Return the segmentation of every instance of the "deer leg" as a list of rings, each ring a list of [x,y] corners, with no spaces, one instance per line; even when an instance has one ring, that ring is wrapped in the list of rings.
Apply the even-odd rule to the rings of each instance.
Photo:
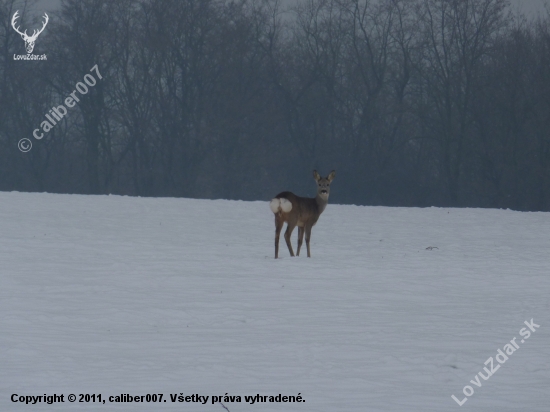
[[[293,230],[296,225],[295,223],[293,224],[289,222],[287,222],[287,229],[284,236],[291,256],[295,256],[294,253],[290,240],[291,236]]]
[[[310,250],[310,241],[312,226],[306,226],[305,229],[305,234],[307,250],[307,256],[308,258],[311,257]]]
[[[296,255],[299,256],[300,250],[303,242],[304,234],[304,227],[298,227],[298,246]]]
[[[279,245],[279,241],[280,233],[282,229],[284,222],[280,217],[280,216],[275,215],[275,224],[276,228],[275,235],[275,259],[279,258],[278,257]]]

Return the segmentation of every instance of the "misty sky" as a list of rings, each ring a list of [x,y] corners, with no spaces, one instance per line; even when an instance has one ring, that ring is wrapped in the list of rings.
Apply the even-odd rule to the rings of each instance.
[[[550,0],[511,0],[512,5],[530,14],[535,13],[539,13],[544,11],[544,4],[550,4]],[[33,8],[37,14],[41,13],[43,11],[52,11],[56,9],[60,4],[60,0],[38,0],[37,4]],[[294,0],[285,0],[289,3]]]

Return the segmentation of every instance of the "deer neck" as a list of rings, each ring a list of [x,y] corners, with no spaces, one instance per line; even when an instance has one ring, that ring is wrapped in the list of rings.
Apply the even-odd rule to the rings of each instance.
[[[319,214],[321,214],[325,209],[328,203],[328,195],[324,196],[322,196],[319,194],[318,193],[315,199],[318,206]]]

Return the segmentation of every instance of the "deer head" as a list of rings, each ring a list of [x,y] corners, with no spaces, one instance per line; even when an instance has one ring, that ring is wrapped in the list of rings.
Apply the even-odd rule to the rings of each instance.
[[[16,27],[16,21],[18,17],[18,9],[13,16],[11,23],[13,28],[17,33],[21,35],[22,38],[25,42],[25,47],[28,54],[32,53],[34,48],[36,39],[45,28],[49,20],[49,16],[44,12],[44,20],[42,28],[39,30],[34,29],[31,36],[27,35],[26,30],[24,32],[20,32],[19,27]]]
[[[336,175],[334,169],[326,178],[322,178],[316,170],[313,171],[314,178],[318,185],[317,192],[317,196],[323,200],[328,201],[330,190],[330,184]]]

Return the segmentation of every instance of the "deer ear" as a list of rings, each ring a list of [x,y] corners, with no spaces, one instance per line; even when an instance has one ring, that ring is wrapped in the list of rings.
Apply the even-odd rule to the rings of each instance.
[[[328,176],[327,178],[329,182],[332,182],[333,178],[334,180],[335,174],[335,170],[333,170]]]
[[[317,181],[321,179],[321,177],[317,171],[315,169],[313,172],[314,179]]]

